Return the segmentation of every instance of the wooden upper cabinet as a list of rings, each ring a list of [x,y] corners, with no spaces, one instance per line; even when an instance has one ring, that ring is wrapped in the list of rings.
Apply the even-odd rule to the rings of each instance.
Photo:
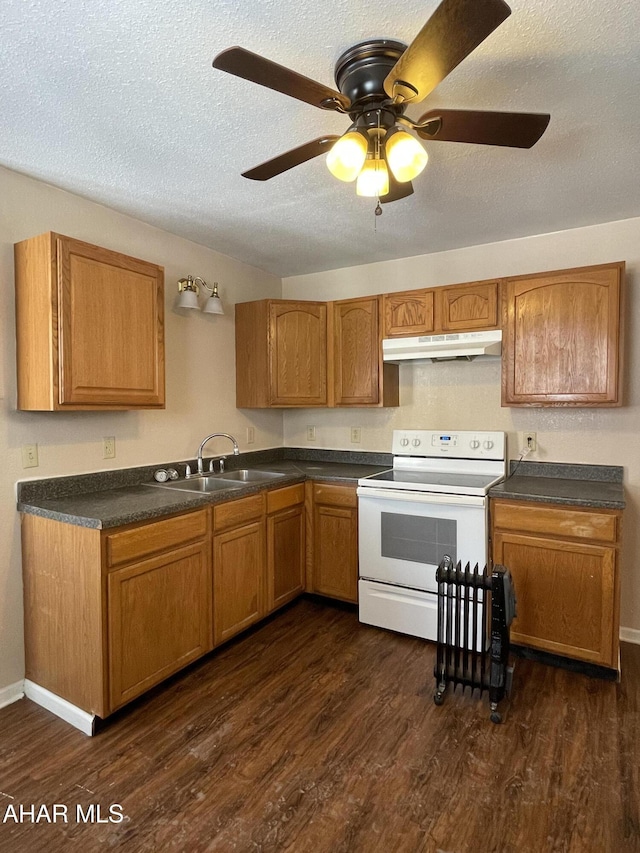
[[[379,296],[330,303],[286,300],[266,300],[236,304],[236,404],[238,408],[337,406],[398,406],[398,365],[383,365],[379,327]]]
[[[383,338],[424,335],[431,334],[434,330],[434,290],[416,290],[397,293],[385,294],[383,298]]]
[[[333,380],[335,405],[377,405],[380,399],[379,374],[381,369],[380,348],[380,338],[378,328],[378,297],[340,301],[332,303],[333,315]]]
[[[236,304],[236,405],[240,408],[257,408],[275,406],[327,406],[327,305],[323,302],[280,300],[263,300]]]
[[[15,245],[18,392],[18,408],[27,410],[163,408],[165,399],[164,378],[164,276],[162,267],[50,232]]]
[[[473,331],[495,329],[498,325],[498,281],[490,281],[443,287],[436,289],[436,326],[438,331]]]
[[[625,263],[616,263],[507,279],[504,284],[503,321],[502,406],[621,406],[620,386],[621,288]]]
[[[499,281],[484,281],[429,289],[406,291],[383,295],[383,338],[429,335],[434,333],[475,331],[494,329],[499,326]]]

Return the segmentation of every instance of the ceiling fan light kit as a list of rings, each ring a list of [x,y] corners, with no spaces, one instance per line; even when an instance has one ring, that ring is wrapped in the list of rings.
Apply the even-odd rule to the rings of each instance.
[[[411,134],[395,125],[387,133],[385,139],[385,148],[387,163],[397,181],[405,183],[412,180],[420,174],[426,166],[428,161],[428,154],[419,142]]]
[[[549,114],[491,112],[464,110],[431,110],[415,121],[404,114],[407,106],[424,100],[449,73],[491,34],[512,12],[504,0],[443,0],[408,47],[401,41],[378,38],[356,44],[340,56],[335,65],[335,90],[240,47],[232,47],[215,56],[213,67],[318,107],[348,115],[352,123],[344,135],[322,137],[298,147],[243,173],[244,178],[266,180],[327,152],[327,167],[336,178],[348,182],[355,180],[357,195],[376,196],[383,202],[395,201],[413,194],[412,180],[422,172],[428,162],[428,154],[420,143],[407,129],[412,130],[423,140],[469,143],[518,148],[530,148],[541,138],[550,120]]]
[[[356,181],[356,195],[363,197],[367,197],[380,198],[387,195],[390,189],[389,172],[384,159],[380,158],[371,158],[366,161]]]
[[[351,182],[357,178],[366,161],[369,142],[367,135],[361,130],[351,128],[348,132],[338,139],[327,155],[326,161],[329,171],[338,179],[347,182]]]

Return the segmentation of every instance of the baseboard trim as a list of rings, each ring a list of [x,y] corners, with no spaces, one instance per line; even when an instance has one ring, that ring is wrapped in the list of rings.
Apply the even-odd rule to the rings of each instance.
[[[628,628],[620,628],[620,640],[634,644],[640,645],[640,630],[636,629]]]
[[[0,709],[24,697],[24,681],[22,678],[21,680],[5,687],[0,689]]]
[[[24,680],[24,695],[34,702],[70,724],[88,736],[93,736],[96,717],[84,711],[76,706],[28,679]]]

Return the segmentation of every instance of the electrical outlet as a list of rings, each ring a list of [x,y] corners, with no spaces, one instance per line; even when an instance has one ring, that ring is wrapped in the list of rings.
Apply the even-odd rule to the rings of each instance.
[[[38,467],[39,463],[38,454],[38,447],[36,443],[32,445],[26,445],[22,446],[22,467],[25,468]]]
[[[103,459],[108,459],[115,458],[116,454],[115,439],[114,435],[109,437],[104,437],[103,454]]]
[[[246,438],[247,444],[251,444],[255,443],[255,428],[252,426],[246,428]]]
[[[351,427],[351,443],[361,443],[361,427]]]
[[[314,426],[307,426],[307,430],[306,433],[307,437],[307,441],[315,441],[316,439],[316,427]]]
[[[536,432],[527,432],[523,434],[523,450],[530,452],[535,452],[537,449],[537,436]]]

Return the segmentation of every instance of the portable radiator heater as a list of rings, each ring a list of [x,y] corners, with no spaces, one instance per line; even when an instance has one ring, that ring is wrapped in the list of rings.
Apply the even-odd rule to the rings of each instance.
[[[509,661],[510,643],[509,629],[515,614],[515,594],[510,572],[504,566],[495,565],[489,575],[486,565],[481,572],[477,563],[472,570],[468,562],[463,570],[460,561],[454,566],[450,557],[445,556],[439,565],[436,574],[438,590],[437,643],[436,663],[434,672],[436,683],[434,702],[440,706],[444,701],[444,694],[449,683],[469,688],[489,691],[490,718],[493,723],[501,723],[502,717],[498,710],[498,703],[510,692],[513,668]]]

